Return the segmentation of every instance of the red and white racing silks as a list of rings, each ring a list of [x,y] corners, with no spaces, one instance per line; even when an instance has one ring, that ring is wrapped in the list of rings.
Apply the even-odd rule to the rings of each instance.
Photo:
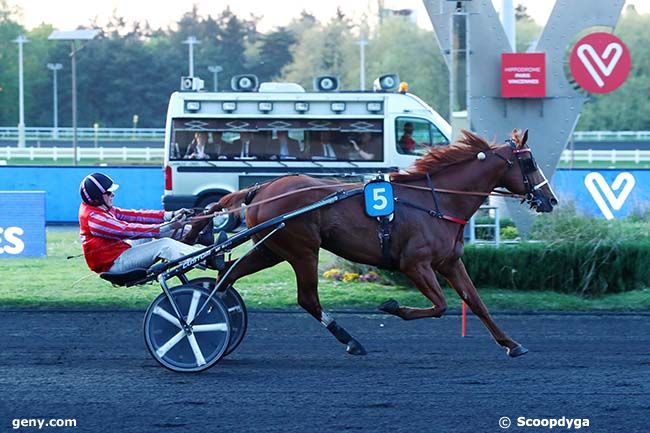
[[[129,210],[113,207],[108,210],[101,207],[92,206],[82,203],[79,210],[80,236],[86,261],[90,269],[96,272],[105,272],[109,270],[117,258],[131,246],[123,240],[143,238],[160,238],[160,225],[164,220],[164,211],[142,210]]]

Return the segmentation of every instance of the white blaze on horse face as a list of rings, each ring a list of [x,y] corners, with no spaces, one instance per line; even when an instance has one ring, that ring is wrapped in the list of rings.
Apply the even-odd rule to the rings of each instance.
[[[334,322],[334,319],[329,314],[324,311],[322,311],[321,314],[321,319],[320,321],[322,325],[326,327],[329,326],[330,323]]]

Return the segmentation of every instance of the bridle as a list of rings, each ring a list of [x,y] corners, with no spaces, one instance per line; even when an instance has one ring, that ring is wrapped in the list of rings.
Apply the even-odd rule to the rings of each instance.
[[[509,145],[516,159],[522,175],[523,182],[525,189],[525,195],[521,202],[526,202],[530,204],[531,208],[543,205],[543,198],[541,195],[540,190],[543,186],[548,184],[548,181],[538,167],[530,148],[526,147],[518,148],[516,141],[510,138],[505,143]],[[543,179],[539,184],[533,184],[529,176],[532,173],[538,171]],[[508,166],[508,171],[514,164],[512,161],[494,151],[493,154],[506,162]],[[522,158],[521,155],[526,153],[530,154],[530,158]]]

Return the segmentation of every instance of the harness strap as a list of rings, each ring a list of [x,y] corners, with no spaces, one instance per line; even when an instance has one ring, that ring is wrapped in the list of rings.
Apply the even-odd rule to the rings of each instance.
[[[401,203],[405,205],[425,212],[431,216],[439,219],[443,219],[452,222],[462,225],[467,225],[468,221],[462,219],[447,215],[443,214],[439,211],[426,208],[400,198],[396,197],[395,200],[396,203]]]
[[[427,185],[429,188],[431,192],[433,198],[435,209],[436,214],[441,214],[437,199],[435,192],[435,188],[434,187],[429,173],[427,171],[426,175]]]
[[[380,241],[381,248],[382,254],[381,262],[379,267],[385,269],[393,269],[393,262],[390,254],[391,246],[391,228],[390,219],[387,215],[379,218],[378,236]]]

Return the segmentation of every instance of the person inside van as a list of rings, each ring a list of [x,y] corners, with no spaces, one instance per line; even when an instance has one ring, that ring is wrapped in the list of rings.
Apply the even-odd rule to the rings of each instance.
[[[188,147],[183,158],[186,159],[209,159],[218,155],[218,150],[210,148],[210,153],[208,153],[208,132],[201,132],[195,132],[194,137],[192,141]]]
[[[254,136],[252,132],[242,131],[239,138],[233,141],[230,151],[228,152],[229,156],[237,158],[242,158],[255,159],[264,152],[262,152],[260,150],[253,140]]]
[[[312,159],[337,159],[338,156],[331,138],[331,131],[321,131],[318,142],[311,145],[311,155]]]
[[[198,247],[185,244],[171,237],[182,237],[190,211],[185,209],[169,212],[158,210],[129,210],[115,207],[113,203],[115,192],[120,187],[110,177],[102,173],[94,173],[85,177],[80,183],[80,193],[82,201],[79,210],[80,235],[84,257],[89,268],[96,273],[113,272],[122,273],[138,268],[148,268],[160,259],[170,261],[197,251]],[[202,234],[199,242],[210,246],[215,240],[211,229]],[[212,259],[204,265],[216,269],[222,266],[223,257]]]
[[[376,158],[379,148],[371,133],[369,132],[362,132],[361,134],[357,134],[359,138],[350,140],[354,150],[351,154],[350,160],[351,159],[372,160]]]
[[[290,138],[287,130],[278,130],[276,139],[271,140],[267,154],[268,153],[272,159],[295,159],[301,157],[300,144],[297,140]]]
[[[403,134],[398,142],[400,153],[414,154],[417,144],[413,137],[413,124],[410,122],[405,122],[403,129]]]

